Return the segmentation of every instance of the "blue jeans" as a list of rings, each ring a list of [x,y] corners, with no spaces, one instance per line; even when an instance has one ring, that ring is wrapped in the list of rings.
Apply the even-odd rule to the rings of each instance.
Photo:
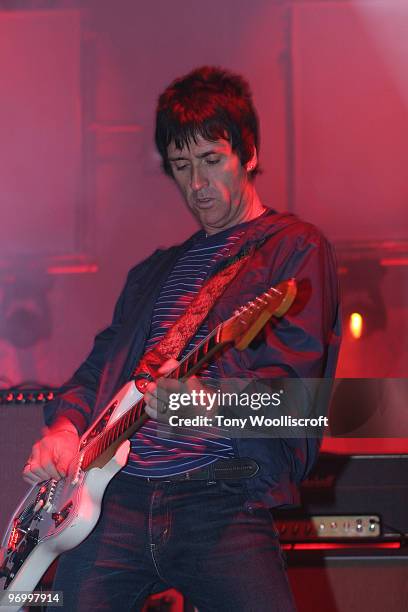
[[[102,515],[95,529],[78,547],[61,555],[52,589],[63,591],[65,612],[116,611],[141,610],[144,601],[149,594],[173,588],[181,592],[202,612],[293,612],[295,608],[286,573],[276,529],[269,511],[248,499],[244,480],[210,482],[202,481],[156,483],[120,474],[111,481],[105,493]],[[61,612],[61,608],[49,608],[50,612]]]

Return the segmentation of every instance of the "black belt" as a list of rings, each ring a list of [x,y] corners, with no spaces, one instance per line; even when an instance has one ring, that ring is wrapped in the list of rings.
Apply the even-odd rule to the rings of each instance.
[[[260,468],[256,461],[249,459],[237,459],[219,460],[203,468],[201,468],[176,475],[157,478],[153,477],[145,478],[149,482],[167,482],[182,481],[205,480],[212,482],[219,480],[233,479],[252,478],[258,473]]]

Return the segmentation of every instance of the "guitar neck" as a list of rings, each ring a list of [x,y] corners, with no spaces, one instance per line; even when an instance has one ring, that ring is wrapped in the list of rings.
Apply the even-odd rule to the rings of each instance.
[[[98,435],[89,442],[82,451],[83,455],[81,466],[83,470],[88,470],[94,467],[103,467],[114,455],[121,443],[132,436],[149,418],[144,411],[144,401],[142,398],[130,408],[110,426],[109,425]],[[195,374],[218,352],[231,342],[221,340],[221,333],[224,323],[221,323],[209,334],[191,351],[184,357],[176,368],[164,377],[183,381]]]

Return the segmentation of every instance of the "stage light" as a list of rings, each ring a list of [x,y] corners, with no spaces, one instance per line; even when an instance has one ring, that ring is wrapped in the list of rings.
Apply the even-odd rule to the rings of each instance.
[[[387,307],[381,289],[383,278],[387,270],[375,259],[355,259],[345,262],[345,273],[341,275],[342,287],[342,308],[344,328],[351,341],[362,341],[374,333],[385,329],[387,324]]]
[[[343,305],[344,326],[347,331],[348,336],[354,341],[362,341],[375,332],[385,329],[387,320],[385,304],[376,296],[372,295],[368,296],[362,293],[350,296],[344,300]]]
[[[52,332],[52,320],[48,295],[53,283],[51,277],[43,273],[39,274],[20,273],[14,282],[3,283],[3,298],[0,304],[0,337],[6,340],[14,347],[20,349],[27,349],[31,348],[41,341],[50,339]]]
[[[359,312],[354,312],[350,314],[349,321],[349,330],[353,338],[360,339],[362,335],[364,326],[363,321],[363,317]]]

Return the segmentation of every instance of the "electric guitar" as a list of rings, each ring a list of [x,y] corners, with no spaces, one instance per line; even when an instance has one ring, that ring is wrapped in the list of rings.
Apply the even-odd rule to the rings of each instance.
[[[130,446],[129,438],[139,429],[148,418],[144,410],[143,393],[138,390],[135,381],[131,380],[122,387],[97,419],[81,437],[77,453],[71,462],[66,476],[58,480],[52,478],[34,485],[18,507],[10,522],[0,550],[0,581],[4,580],[3,589],[0,593],[0,611],[8,612],[19,609],[24,603],[10,605],[10,595],[16,591],[33,591],[47,569],[58,555],[80,544],[94,528],[100,515],[102,499],[108,483],[127,462]],[[296,296],[296,282],[292,279],[271,288],[236,311],[232,317],[220,324],[189,353],[167,377],[183,380],[194,374],[219,351],[229,346],[244,350],[272,316],[282,317],[291,306]]]

